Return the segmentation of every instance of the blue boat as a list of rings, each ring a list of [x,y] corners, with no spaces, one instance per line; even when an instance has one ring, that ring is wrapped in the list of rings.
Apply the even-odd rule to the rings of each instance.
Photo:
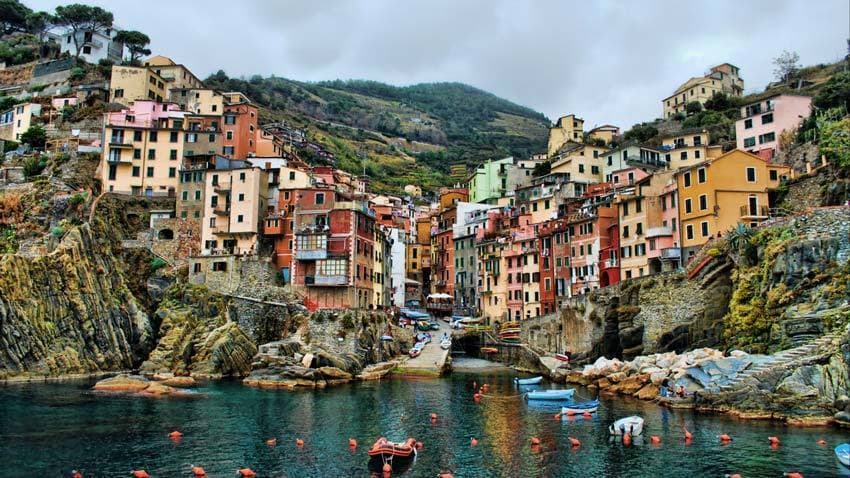
[[[599,404],[599,400],[595,399],[580,403],[574,404],[570,404],[566,406],[562,407],[561,415],[565,415],[582,414],[586,412],[590,413],[594,413],[597,411]]]
[[[549,390],[531,391],[526,394],[526,398],[529,400],[570,400],[575,392],[575,389],[566,389],[564,390]]]
[[[834,451],[839,462],[846,467],[850,467],[850,444],[844,443],[836,447]]]
[[[514,382],[518,385],[533,385],[541,383],[541,382],[543,378],[542,376],[536,376],[538,377],[525,378],[527,379],[514,378]]]

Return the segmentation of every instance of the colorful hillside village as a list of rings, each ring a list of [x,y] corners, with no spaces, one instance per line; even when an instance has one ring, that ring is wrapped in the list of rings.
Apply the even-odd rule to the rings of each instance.
[[[660,146],[625,141],[616,125],[590,127],[576,114],[561,116],[550,129],[547,150],[526,158],[494,158],[469,171],[455,164],[450,171],[455,185],[424,196],[419,185],[408,185],[405,197],[373,194],[368,179],[334,168],[333,155],[308,142],[304,132],[285,123],[261,124],[259,107],[242,92],[210,90],[188,67],[162,56],[153,56],[135,66],[113,65],[109,84],[100,86],[113,108],[103,114],[102,134],[54,140],[53,147],[101,151],[99,175],[105,194],[173,198],[174,207],[151,215],[152,242],[178,244],[160,248],[169,262],[188,265],[190,281],[215,287],[253,261],[273,267],[276,280],[303,298],[309,309],[401,307],[432,302],[488,323],[522,320],[556,312],[572,297],[632,279],[687,268],[704,245],[740,224],[756,227],[784,213],[773,205],[773,191],[800,171],[774,163],[783,130],[793,129],[811,113],[811,98],[780,93],[742,107],[736,127],[737,144],[717,144],[706,129],[684,129],[663,135]],[[715,92],[741,97],[744,84],[737,67],[725,63],[687,81],[661,103],[663,118],[681,114],[687,104],[708,102]],[[84,101],[93,88],[77,87],[40,102],[23,103],[0,115],[0,138],[14,141],[35,121],[52,122],[43,112]],[[312,146],[325,162],[309,164],[298,157],[297,149]]]

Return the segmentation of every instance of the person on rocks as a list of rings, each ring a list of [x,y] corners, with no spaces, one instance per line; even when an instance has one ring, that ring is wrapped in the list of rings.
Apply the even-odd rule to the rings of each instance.
[[[667,397],[668,395],[669,383],[669,379],[668,378],[664,378],[659,389],[659,395],[662,397]]]
[[[685,397],[686,393],[684,386],[680,385],[677,390],[676,392],[676,396],[680,398],[681,398]]]

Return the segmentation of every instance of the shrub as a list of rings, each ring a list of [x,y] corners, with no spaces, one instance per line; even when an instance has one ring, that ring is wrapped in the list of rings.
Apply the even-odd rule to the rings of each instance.
[[[21,135],[20,139],[22,143],[30,144],[34,148],[43,148],[46,142],[47,138],[46,132],[42,126],[37,124],[31,126]]]
[[[72,207],[77,207],[85,202],[87,195],[86,191],[85,192],[77,193],[72,196],[69,200],[69,205]]]
[[[69,80],[74,81],[78,81],[84,79],[86,75],[86,73],[84,69],[80,67],[75,67],[71,69],[71,72],[69,76]]]
[[[43,163],[39,159],[35,157],[30,157],[25,160],[23,164],[23,172],[26,178],[30,178],[40,175],[44,168]]]
[[[61,238],[65,233],[65,229],[60,226],[56,226],[50,229],[50,231],[53,236],[57,238]]]
[[[166,266],[167,264],[165,260],[159,257],[156,257],[150,261],[150,265],[152,272],[154,272]]]
[[[345,329],[353,329],[354,327],[354,322],[350,314],[345,314],[342,319],[341,322],[341,326]]]
[[[703,110],[703,108],[702,104],[696,101],[693,101],[686,104],[686,113],[689,115],[697,114]]]

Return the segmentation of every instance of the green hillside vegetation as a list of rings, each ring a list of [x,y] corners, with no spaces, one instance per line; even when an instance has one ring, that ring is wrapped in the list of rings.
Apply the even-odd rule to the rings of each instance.
[[[222,70],[205,79],[207,86],[224,91],[243,91],[261,107],[262,122],[286,121],[307,130],[309,137],[336,154],[338,167],[353,173],[370,175],[374,190],[381,192],[397,192],[407,184],[418,184],[428,189],[451,184],[446,173],[451,165],[462,164],[471,167],[488,159],[508,156],[527,157],[546,148],[549,122],[544,115],[473,87],[458,83],[435,83],[398,87],[376,82],[359,80],[306,83],[273,76],[267,77],[254,76],[249,79],[229,78]]]

